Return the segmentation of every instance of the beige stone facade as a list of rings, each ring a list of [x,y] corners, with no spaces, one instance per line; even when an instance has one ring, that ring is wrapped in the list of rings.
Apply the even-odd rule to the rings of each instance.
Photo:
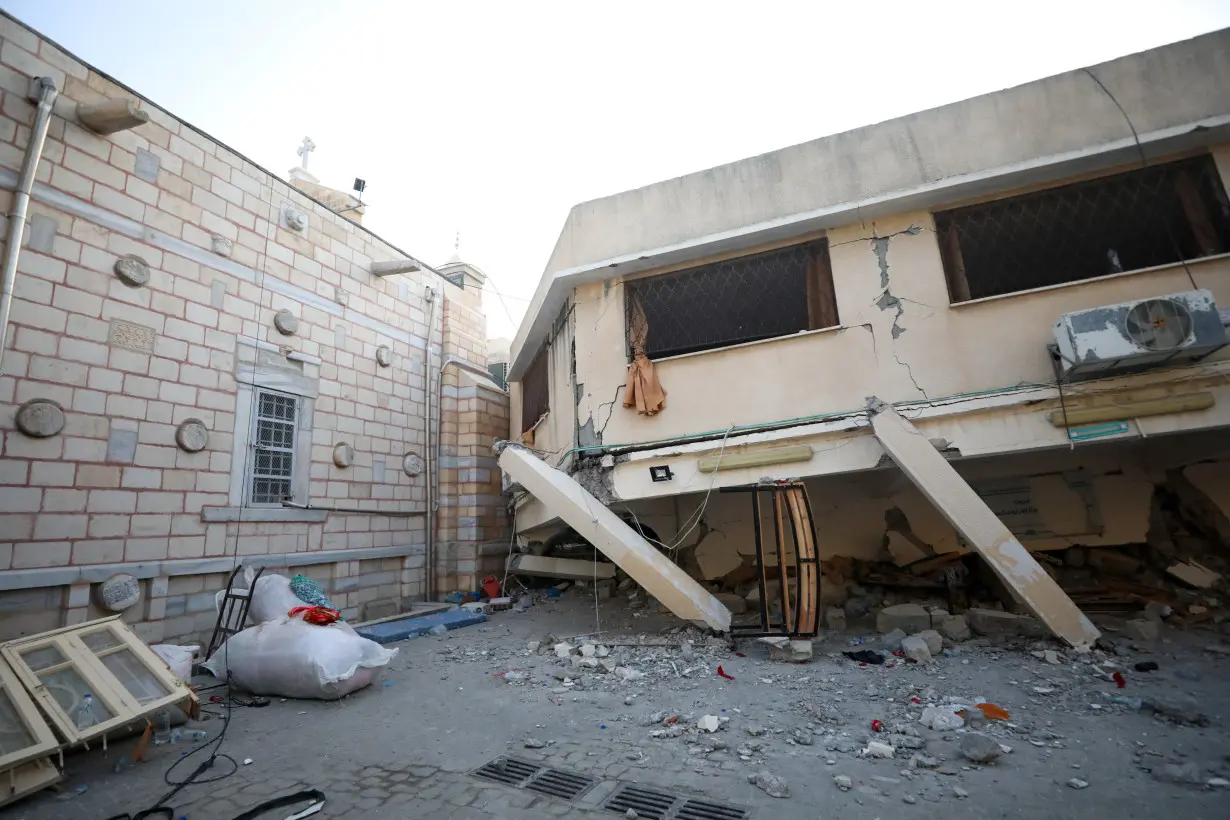
[[[236,563],[257,563],[313,577],[350,620],[392,610],[427,593],[426,512],[434,465],[428,406],[442,393],[437,590],[472,586],[488,543],[508,543],[498,473],[491,468],[490,443],[507,432],[507,397],[492,385],[448,369],[438,391],[439,367],[450,358],[485,369],[485,326],[479,286],[460,286],[428,269],[380,278],[369,273],[372,261],[407,259],[406,253],[139,96],[8,17],[0,18],[0,208],[9,211],[35,108],[26,98],[30,76],[49,76],[60,91],[32,198],[0,382],[0,639],[99,616],[91,587],[119,572],[141,579],[142,601],[124,614],[147,640],[198,639],[214,625],[213,596]],[[149,123],[103,137],[76,122],[75,105],[116,97],[137,98]],[[57,435],[35,439],[16,428],[16,411],[29,401],[51,401],[63,409],[64,427]],[[134,287],[115,274],[117,261],[137,256],[148,266],[148,283]],[[177,445],[177,434],[189,419],[201,423],[209,439],[198,452]],[[303,510],[284,506],[257,482],[272,475]],[[268,462],[256,446],[286,446]]]

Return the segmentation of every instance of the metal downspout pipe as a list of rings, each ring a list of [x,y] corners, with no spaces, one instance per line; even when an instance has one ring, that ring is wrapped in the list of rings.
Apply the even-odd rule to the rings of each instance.
[[[53,81],[45,76],[31,79],[31,98],[37,98],[37,109],[23,161],[16,189],[13,211],[8,216],[6,243],[3,260],[0,291],[0,366],[6,344],[14,288],[30,197],[51,119],[53,106],[58,94]]]
[[[486,379],[490,379],[491,375],[486,369],[455,356],[449,356],[440,366],[437,377],[436,410],[434,417],[434,451],[431,457],[437,469],[429,476],[433,485],[430,494],[432,500],[428,508],[428,533],[427,568],[430,578],[429,589],[434,592],[436,534],[436,530],[439,490],[439,464],[441,457],[441,427],[443,388],[443,375],[451,365],[472,372]]]
[[[424,441],[425,459],[427,466],[425,478],[426,513],[425,540],[425,600],[434,602],[436,582],[434,571],[434,527],[435,517],[434,510],[435,498],[433,490],[433,476],[438,468],[432,449],[432,398],[433,392],[431,386],[432,357],[431,348],[434,331],[436,307],[442,295],[438,289],[428,287],[424,293],[430,304],[425,343],[423,387],[423,398],[425,407],[424,426]],[[441,334],[441,351],[443,346],[443,334]]]

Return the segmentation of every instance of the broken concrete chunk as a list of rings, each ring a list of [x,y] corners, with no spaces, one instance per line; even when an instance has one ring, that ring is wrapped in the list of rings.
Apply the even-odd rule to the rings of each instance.
[[[844,610],[836,607],[830,607],[826,609],[824,617],[824,624],[830,631],[837,632],[844,632],[847,628],[847,618]]]
[[[1205,726],[1209,724],[1209,717],[1199,709],[1199,705],[1194,701],[1185,697],[1178,696],[1154,695],[1142,699],[1142,707],[1147,710],[1166,720],[1180,725]]]
[[[812,642],[807,640],[793,640],[783,637],[768,637],[759,639],[770,647],[770,659],[774,661],[797,663],[805,663],[811,661],[813,654]]]
[[[916,636],[911,636],[903,640],[901,644],[901,648],[906,658],[917,663],[929,663],[932,659],[927,643],[923,638]]]
[[[718,717],[713,715],[704,715],[697,721],[697,728],[710,733],[716,732],[720,726],[720,722]]]
[[[931,624],[931,628],[938,630],[945,620],[952,616],[947,610],[941,609],[934,609],[930,611]]]
[[[888,759],[893,757],[895,752],[893,746],[877,741],[872,741],[861,751],[860,756],[879,759]]]
[[[1161,626],[1159,621],[1146,618],[1130,620],[1124,623],[1123,633],[1128,639],[1139,641],[1155,641],[1160,638]]]
[[[530,749],[541,749],[546,747],[548,743],[536,738],[527,738],[524,742],[524,747]]]
[[[1089,787],[1089,784],[1087,781],[1077,778],[1072,778],[1067,781],[1067,785],[1071,788],[1079,790]]]
[[[1219,574],[1196,562],[1192,561],[1187,563],[1179,562],[1167,568],[1167,574],[1188,585],[1196,588],[1205,589],[1212,587],[1222,578]]]
[[[1047,637],[1049,632],[1044,624],[1030,616],[995,610],[972,608],[965,613],[965,617],[973,630],[983,635],[994,636]]]
[[[963,718],[950,707],[928,706],[923,711],[920,721],[923,725],[937,731],[949,731],[961,728],[964,724]]]
[[[595,645],[591,644],[585,644],[580,647],[581,656],[585,658],[592,658],[596,655],[597,649]]]
[[[900,604],[882,609],[877,615],[877,630],[882,633],[888,633],[898,629],[908,634],[916,633],[930,628],[931,624],[930,614],[919,604]]]
[[[748,776],[748,781],[772,797],[779,798],[788,798],[791,793],[786,779],[765,770]]]
[[[944,637],[954,642],[961,642],[969,639],[971,634],[967,619],[963,616],[951,616],[941,623],[939,630]]]
[[[969,760],[975,763],[983,764],[992,762],[1002,755],[1002,749],[999,743],[992,738],[979,733],[969,732],[961,740],[959,749],[962,755]]]
[[[1182,764],[1168,763],[1153,769],[1152,774],[1154,778],[1162,782],[1177,784],[1202,786],[1205,782],[1201,769],[1196,763],[1190,761]]]
[[[557,658],[561,658],[562,659],[570,657],[573,650],[572,646],[566,642],[562,642],[554,645],[553,649]]]
[[[920,632],[915,636],[922,639],[926,643],[929,653],[933,656],[937,656],[941,654],[943,649],[943,638],[939,632],[933,629],[928,629]]]
[[[890,652],[895,652],[901,648],[901,642],[908,636],[905,632],[899,629],[895,629],[876,640],[874,645]]]

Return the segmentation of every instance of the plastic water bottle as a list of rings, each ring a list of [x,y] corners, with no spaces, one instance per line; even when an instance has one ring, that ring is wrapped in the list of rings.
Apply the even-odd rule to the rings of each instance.
[[[161,710],[155,716],[155,729],[153,738],[155,745],[164,745],[170,743],[172,738],[170,718],[170,714],[168,710]]]
[[[83,696],[80,704],[78,705],[76,713],[76,726],[78,730],[85,730],[96,723],[96,717],[93,712],[92,694],[87,692]]]

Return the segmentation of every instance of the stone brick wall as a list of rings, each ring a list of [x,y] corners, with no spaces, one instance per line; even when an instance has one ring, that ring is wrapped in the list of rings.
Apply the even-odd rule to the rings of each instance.
[[[207,633],[214,620],[212,597],[236,562],[262,563],[309,575],[322,583],[351,620],[423,596],[425,519],[403,514],[425,510],[428,474],[409,475],[401,469],[407,453],[427,457],[425,362],[454,356],[485,366],[485,324],[478,290],[458,287],[429,271],[379,278],[368,273],[372,260],[403,259],[406,254],[146,100],[150,123],[106,137],[93,134],[75,122],[76,103],[137,96],[8,17],[0,17],[0,210],[9,211],[35,108],[25,97],[30,76],[49,76],[61,92],[37,175],[0,379],[0,640],[102,615],[91,598],[91,586],[121,571],[141,578],[143,602],[124,613],[146,639],[171,640]],[[364,510],[352,513],[250,507],[245,501],[254,397],[261,388],[295,396],[300,410],[293,495],[296,503]],[[504,507],[496,492],[471,493],[471,481],[442,480],[440,503],[495,534]],[[444,407],[442,426],[453,434],[482,421],[487,439],[507,436],[506,396],[492,390],[473,421],[458,421],[456,404]],[[30,400],[49,400],[61,406],[66,424],[58,435],[35,439],[16,429],[16,410]],[[178,426],[191,418],[204,423],[209,441],[198,453],[177,447]],[[148,264],[148,283],[134,287],[116,275],[116,261],[132,255]],[[476,459],[480,437],[469,432],[451,446]],[[307,230],[295,232],[283,217],[288,208],[307,215]],[[298,320],[293,336],[274,328],[279,310]],[[427,326],[431,293],[440,301],[430,345]],[[344,443],[354,455],[348,467],[334,464],[335,449]],[[392,353],[389,367],[376,361],[380,346]]]

